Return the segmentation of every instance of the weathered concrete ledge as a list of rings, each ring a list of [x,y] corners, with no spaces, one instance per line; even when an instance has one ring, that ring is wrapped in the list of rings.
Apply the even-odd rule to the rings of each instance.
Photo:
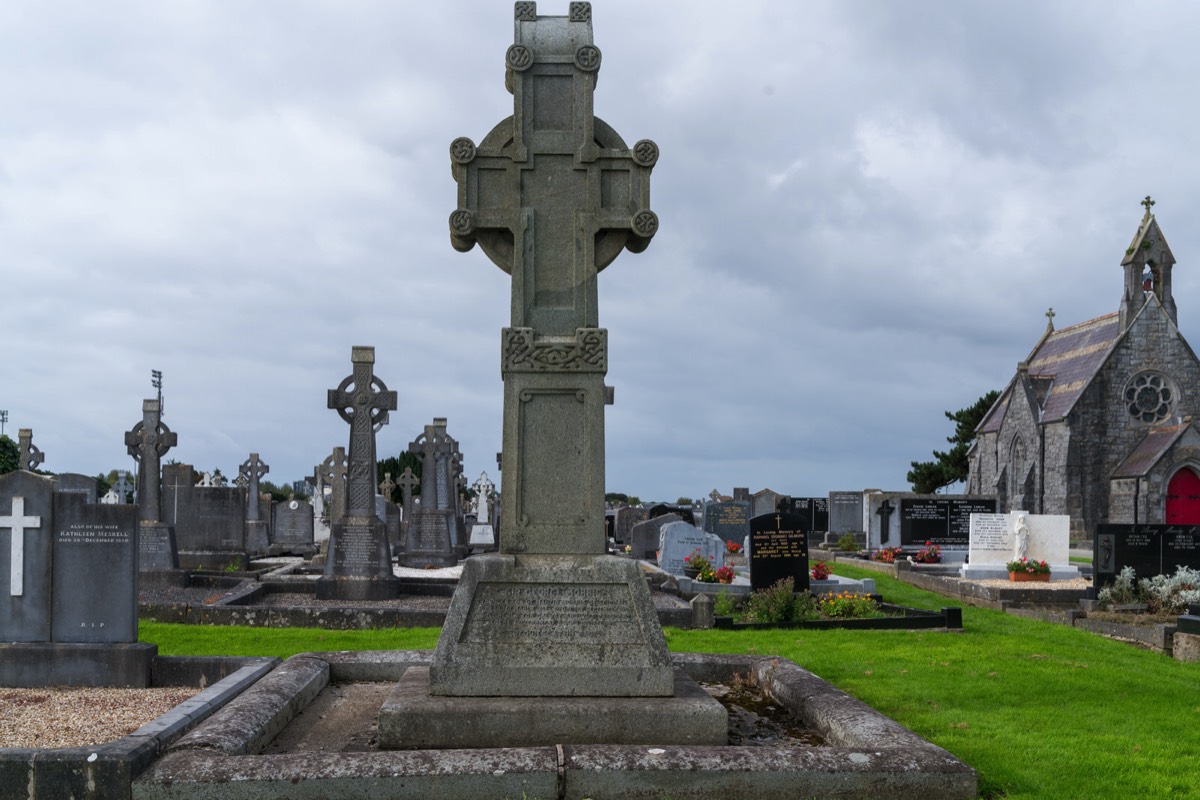
[[[303,662],[279,680],[263,679],[260,698],[247,693],[180,742],[133,783],[132,797],[141,800],[237,800],[277,796],[304,800],[375,797],[456,799],[498,797],[575,798],[658,797],[768,800],[801,797],[846,798],[975,798],[978,784],[974,770],[944,750],[790,662],[772,657],[676,654],[672,662],[698,681],[752,680],[821,734],[830,746],[816,748],[641,745],[564,745],[551,742],[536,747],[460,750],[387,751],[374,753],[299,753],[263,756],[239,755],[268,738],[267,729],[288,704],[284,687],[291,684],[304,693],[322,669],[311,662],[323,661],[330,681],[397,679],[410,664],[428,663],[433,654],[425,650],[391,653],[314,653],[289,659]],[[241,726],[225,731],[226,721],[261,703],[267,707],[255,716],[263,722],[260,731]]]
[[[212,658],[156,657],[152,669],[152,686],[179,686],[211,684],[193,697],[130,734],[113,742],[87,747],[46,749],[24,748],[0,748],[0,798],[59,800],[63,798],[87,798],[91,800],[128,800],[131,783],[165,748],[280,664],[278,658]]]

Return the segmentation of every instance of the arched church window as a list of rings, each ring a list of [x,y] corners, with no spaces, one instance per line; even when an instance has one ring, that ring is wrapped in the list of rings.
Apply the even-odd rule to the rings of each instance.
[[[1129,413],[1137,420],[1147,423],[1161,422],[1172,415],[1175,404],[1175,393],[1166,377],[1158,373],[1146,371],[1135,375],[1126,387],[1124,395]]]
[[[1010,449],[1010,457],[1011,469],[1009,473],[1010,486],[1009,490],[1010,496],[1017,496],[1021,491],[1020,482],[1025,471],[1025,447],[1020,437],[1014,437]]]

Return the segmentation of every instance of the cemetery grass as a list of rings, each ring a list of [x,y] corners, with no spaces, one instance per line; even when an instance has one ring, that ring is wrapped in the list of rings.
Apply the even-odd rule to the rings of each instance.
[[[963,610],[964,632],[919,631],[784,630],[755,632],[666,630],[672,651],[776,654],[796,662],[964,760],[978,771],[981,798],[1200,797],[1200,763],[1194,748],[1196,726],[1200,723],[1200,667],[1061,625],[1012,616],[996,610],[966,606]],[[838,563],[832,571],[850,577],[873,577],[886,602],[933,610],[956,603],[876,572]]]
[[[668,643],[674,651],[779,655],[799,664],[964,760],[978,771],[981,798],[1195,797],[1200,781],[1200,762],[1194,753],[1195,730],[1200,721],[1200,667],[1071,628],[967,606],[963,611],[963,633],[924,631],[701,631],[666,629]],[[439,631],[433,628],[348,631],[191,626],[142,621],[141,640],[158,644],[162,655],[269,655],[284,658],[304,651],[427,649],[435,647]],[[838,563],[833,571],[847,577],[873,577],[886,602],[937,610],[953,602],[876,572]]]

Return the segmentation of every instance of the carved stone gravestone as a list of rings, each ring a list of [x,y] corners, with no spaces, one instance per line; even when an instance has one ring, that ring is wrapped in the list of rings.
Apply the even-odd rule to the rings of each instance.
[[[309,502],[298,500],[293,497],[287,501],[275,504],[273,511],[272,542],[271,551],[276,554],[287,554],[305,556],[311,556],[317,549],[314,537],[314,508]]]
[[[409,451],[422,458],[420,505],[414,508],[407,524],[404,549],[397,559],[401,565],[414,568],[454,566],[460,558],[456,545],[458,538],[458,522],[450,499],[453,474],[451,468],[456,443],[446,435],[445,428],[436,418],[433,424],[425,426],[424,432],[409,444]]]
[[[80,494],[86,503],[98,503],[98,488],[96,478],[76,473],[61,473],[55,476],[55,491],[59,493],[69,493]]]
[[[224,570],[229,568],[244,569],[249,563],[245,531],[246,488],[239,486],[218,486],[212,481],[197,483],[192,465],[172,464],[163,467],[164,498],[164,516],[174,530],[178,548],[180,565],[186,569]]]
[[[1069,563],[1070,516],[1066,515],[1036,515],[1021,511],[1013,511],[1007,514],[971,513],[969,519],[969,559],[959,570],[960,577],[971,579],[995,579],[1007,577],[1006,564],[1023,556],[1031,560],[1048,562],[1051,566],[1051,580],[1067,580],[1079,577],[1079,569]]]
[[[384,522],[375,513],[375,488],[376,462],[375,431],[387,422],[388,412],[396,408],[397,395],[373,374],[374,347],[352,347],[353,372],[337,388],[328,392],[328,406],[336,411],[350,426],[346,476],[346,513],[332,525],[327,558],[323,575],[317,580],[316,593],[319,599],[387,599],[397,596],[399,583],[392,570],[391,555]]]
[[[186,574],[179,569],[178,553],[174,530],[165,520],[161,500],[161,459],[177,442],[177,436],[161,420],[160,402],[156,399],[146,399],[143,403],[143,419],[127,432],[124,439],[128,453],[138,466],[137,485],[139,556],[139,567],[146,581],[180,584],[186,583]]]
[[[636,506],[624,506],[617,509],[614,516],[613,537],[616,543],[622,545],[632,543],[632,531],[635,526],[647,519],[647,511],[644,507]]]
[[[648,519],[633,526],[630,537],[632,557],[638,559],[655,560],[661,543],[661,531],[664,526],[682,520],[678,515],[671,513]]]
[[[22,428],[18,432],[18,469],[32,471],[36,469],[44,460],[44,454],[32,442],[32,429]]]
[[[435,728],[469,736],[475,718],[498,712],[501,724],[477,729],[478,745],[587,742],[598,735],[590,719],[622,715],[623,742],[658,742],[686,735],[721,744],[727,737],[724,707],[674,698],[676,676],[647,586],[636,561],[604,554],[604,411],[606,399],[607,331],[598,327],[597,278],[622,250],[643,251],[658,228],[657,218],[649,207],[649,174],[659,154],[653,142],[643,140],[630,149],[613,129],[592,115],[593,92],[602,54],[592,42],[591,4],[573,1],[567,16],[539,16],[532,1],[515,5],[515,42],[506,53],[506,83],[514,97],[514,115],[498,124],[478,146],[465,137],[450,144],[459,205],[450,218],[452,245],[463,252],[479,243],[487,257],[512,277],[511,326],[503,331],[501,352],[504,387],[502,530],[500,552],[467,558],[429,671],[411,667],[379,715],[381,746],[409,747],[415,732],[428,743]],[[628,703],[628,698],[668,698],[647,712],[647,702]],[[665,732],[648,740],[647,728],[658,722]],[[523,704],[515,696],[538,697]]]
[[[724,563],[725,548],[723,539],[716,535],[708,533],[685,521],[676,521],[664,525],[661,530],[661,543],[659,549],[658,566],[665,571],[680,576],[687,565],[686,560],[696,551],[711,562],[714,569],[722,567]]]

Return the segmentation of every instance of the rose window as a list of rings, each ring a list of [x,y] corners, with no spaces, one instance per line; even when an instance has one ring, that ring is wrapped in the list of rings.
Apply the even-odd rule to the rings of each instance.
[[[1125,390],[1125,399],[1129,412],[1134,418],[1147,423],[1161,422],[1171,415],[1174,404],[1174,394],[1165,377],[1155,373],[1141,373],[1134,378]]]

